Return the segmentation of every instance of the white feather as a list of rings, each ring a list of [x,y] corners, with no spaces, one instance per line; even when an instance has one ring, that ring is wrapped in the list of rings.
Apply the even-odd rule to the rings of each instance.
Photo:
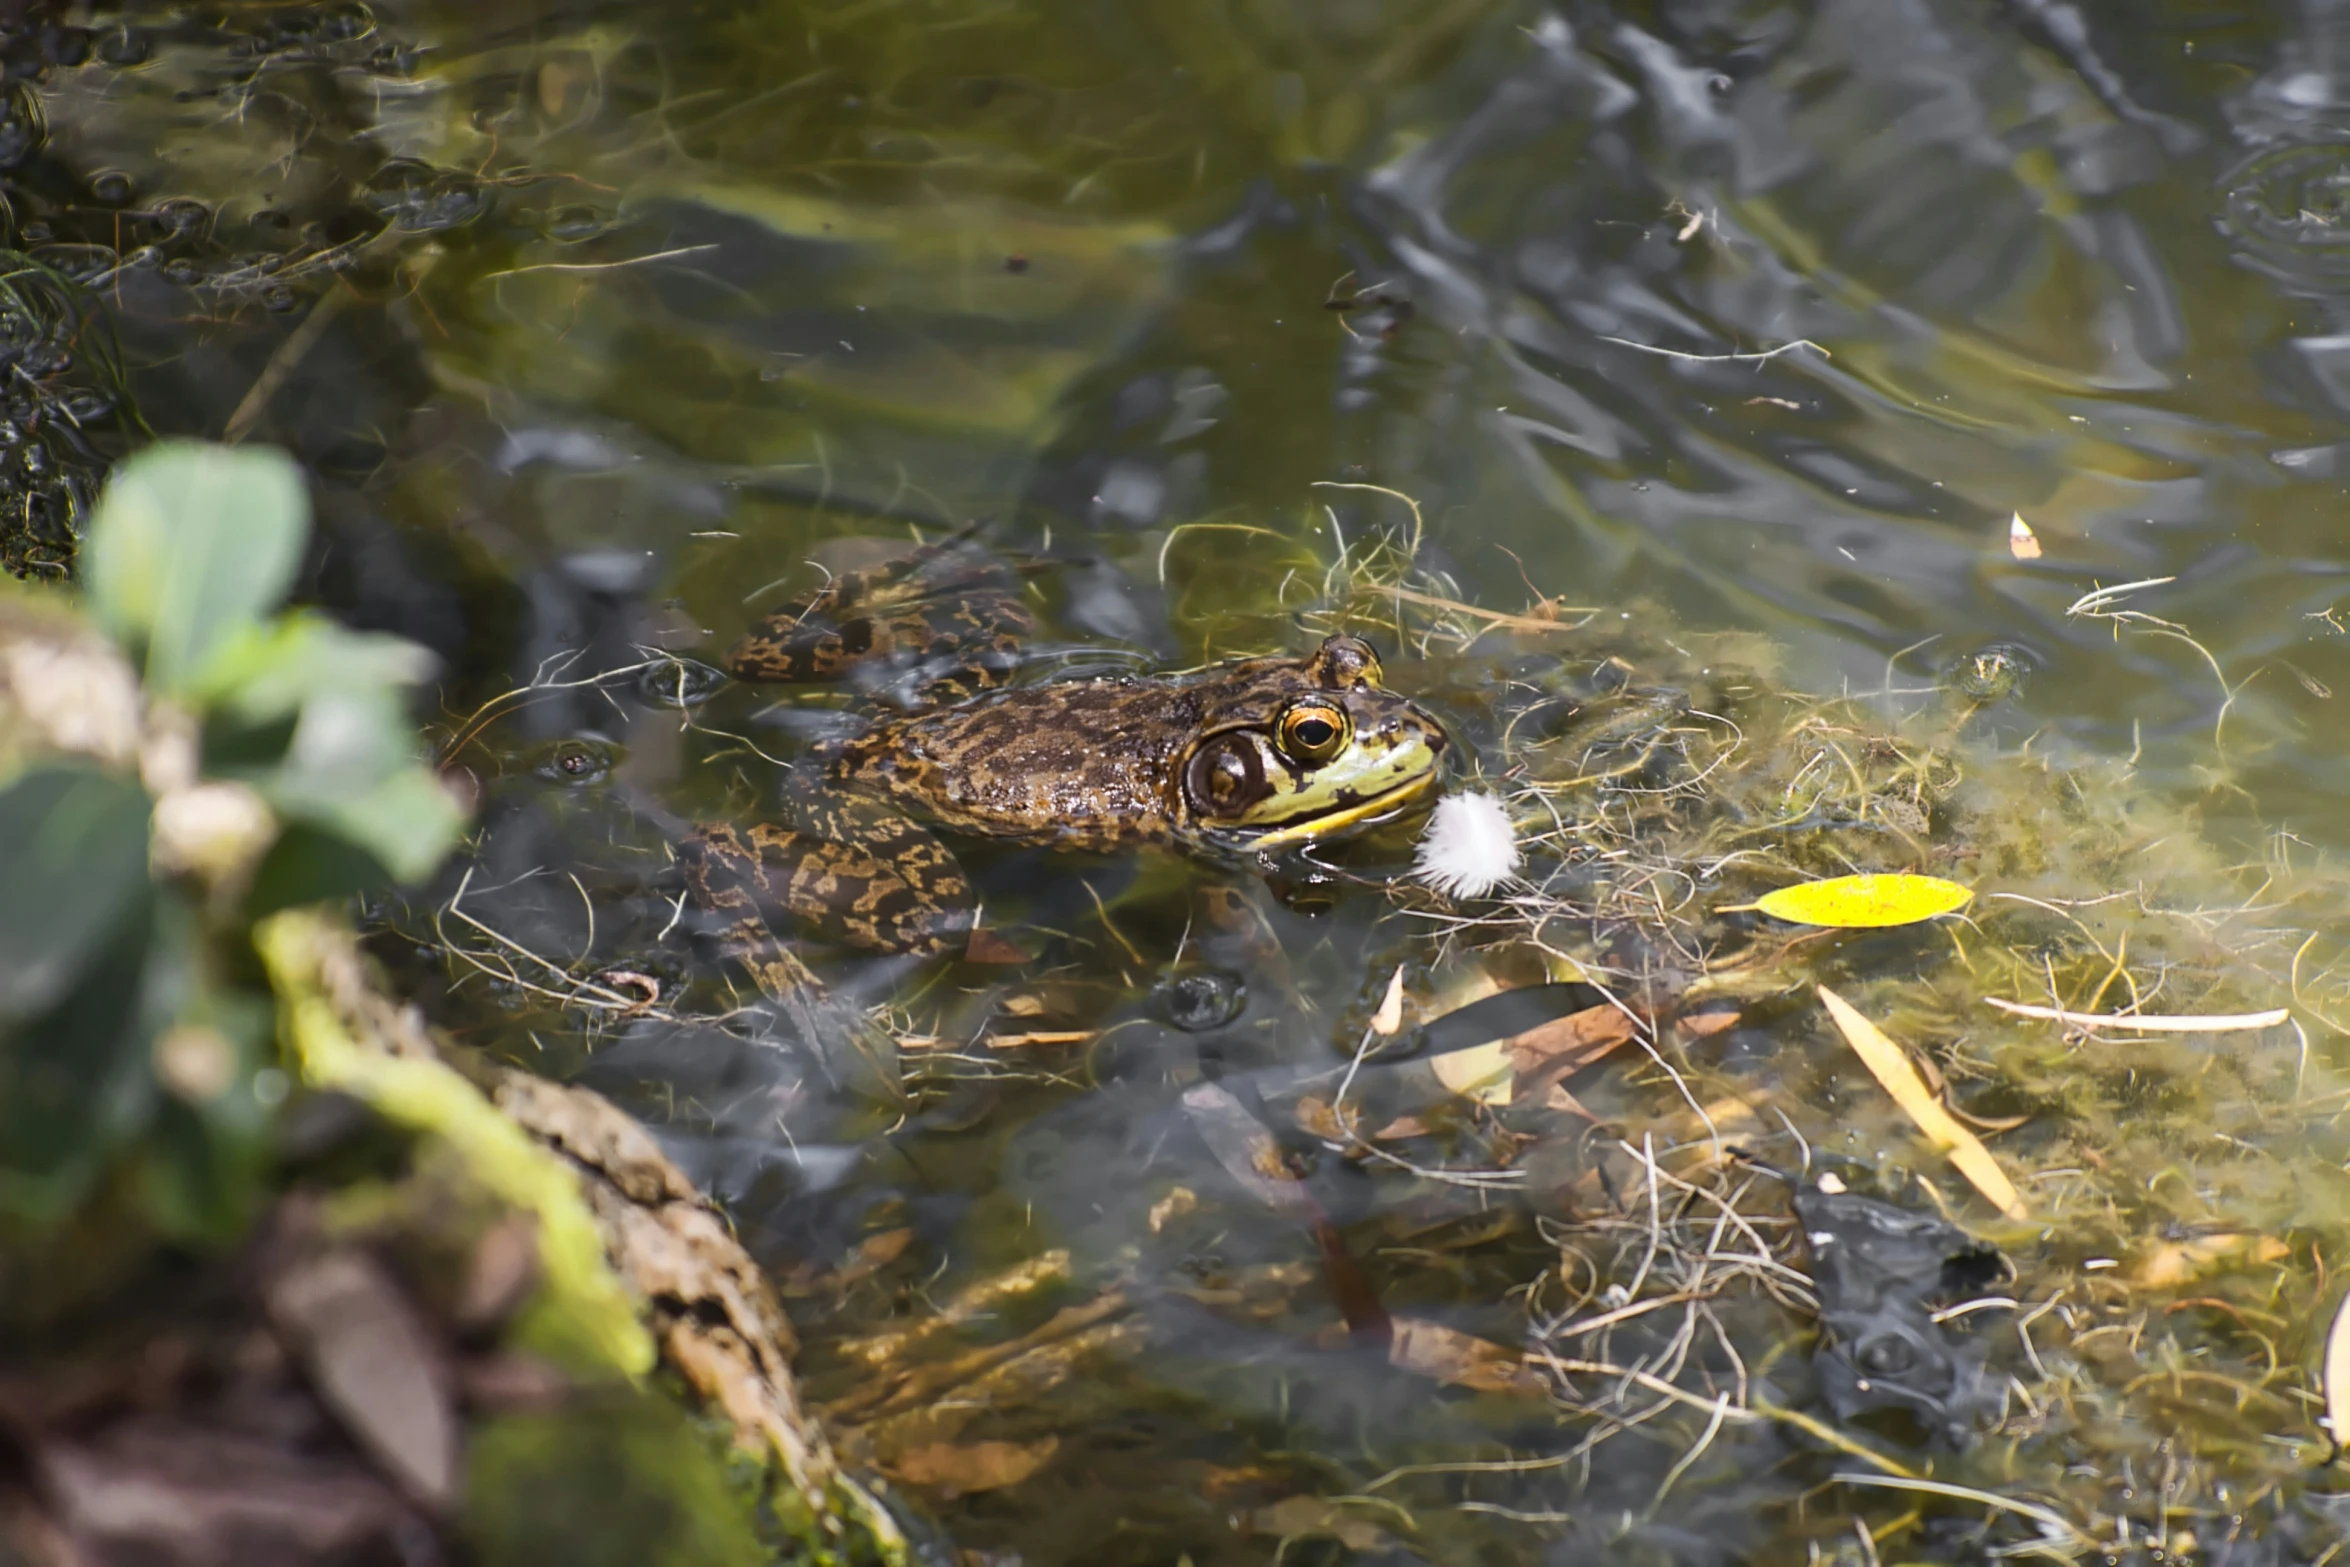
[[[1516,875],[1525,861],[1503,802],[1491,793],[1450,794],[1437,802],[1419,844],[1413,870],[1415,878],[1451,897],[1480,897]]]

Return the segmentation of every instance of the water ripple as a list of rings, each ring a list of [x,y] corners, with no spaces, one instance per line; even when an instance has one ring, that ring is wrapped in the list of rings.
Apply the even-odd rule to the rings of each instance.
[[[2215,222],[2244,263],[2300,291],[2337,292],[2350,288],[2350,141],[2326,141],[2271,148],[2240,164],[2220,181],[2221,203]]]

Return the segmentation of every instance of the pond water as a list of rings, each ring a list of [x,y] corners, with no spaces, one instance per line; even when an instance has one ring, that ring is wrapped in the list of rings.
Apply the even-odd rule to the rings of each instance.
[[[433,893],[387,909],[386,953],[460,1037],[606,1088],[665,1127],[793,1296],[812,1393],[972,1559],[1003,1563],[1968,1561],[2001,1554],[2318,1562],[2344,1529],[2311,1370],[2350,1240],[2338,1070],[2350,638],[2350,7],[2333,0],[1752,0],[625,4],[144,5],[88,18],[4,126],[47,139],[18,169],[20,242],[107,302],[138,411],[156,431],[281,442],[320,477],[319,599],[443,655],[437,739],[484,809],[476,851]],[[2074,789],[2073,850],[1967,864],[2050,913],[2104,898],[2077,951],[2007,966],[1936,935],[1852,943],[1814,972],[1911,1014],[1988,1120],[2017,1113],[2043,1223],[2001,1226],[1875,1103],[1786,970],[1742,993],[1742,1024],[1574,1090],[1595,1121],[1503,1129],[1435,1178],[1298,1133],[1402,968],[1417,1020],[1494,987],[1643,970],[1604,913],[1489,941],[1350,884],[1245,890],[1246,920],[1194,929],[1195,868],[968,847],[1009,963],[833,962],[822,1003],[762,1004],[693,943],[669,847],[693,821],[756,817],[842,699],[715,682],[705,664],[746,624],[877,550],[972,527],[1027,578],[1045,620],[1023,678],[1185,667],[1363,628],[1494,778],[1548,777],[1504,743],[1531,703],[1602,711],[1631,686],[1781,739],[1720,673],[1733,662],[1786,691],[1877,694],[1820,722],[1929,732],[1962,756],[1977,844]],[[1688,1112],[1734,1090],[1760,1108],[1741,1146],[1776,1170],[1826,1142],[1915,1207],[1924,1177],[2012,1259],[1982,1433],[1850,1425],[1895,1468],[1853,1457],[1816,1385],[1783,1185],[1653,1162],[1718,1138]],[[2156,1047],[2011,1036],[1916,1009],[1967,984],[2079,1006],[2122,941],[2156,1012],[2293,1005],[2292,1027]],[[1548,1354],[1547,1382],[1437,1375],[1362,1332],[1381,1315]],[[1309,1168],[1313,1214],[1251,1198],[1218,1150],[1270,1124]],[[1887,833],[1788,865],[1953,871]],[[2002,702],[1954,710],[1938,687],[1988,654],[2026,673]],[[1573,1323],[1672,1296],[1654,1340],[1607,1341]],[[2123,912],[2215,912],[2168,948]],[[1357,850],[1358,875],[1399,869],[1408,837]],[[1178,1028],[1169,990],[1219,1016]]]

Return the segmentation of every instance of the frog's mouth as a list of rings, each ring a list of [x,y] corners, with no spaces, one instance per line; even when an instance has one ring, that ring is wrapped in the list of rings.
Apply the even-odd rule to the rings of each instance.
[[[1373,796],[1274,828],[1247,835],[1246,846],[1255,850],[1277,849],[1320,838],[1388,816],[1408,806],[1435,787],[1439,773],[1433,768]]]

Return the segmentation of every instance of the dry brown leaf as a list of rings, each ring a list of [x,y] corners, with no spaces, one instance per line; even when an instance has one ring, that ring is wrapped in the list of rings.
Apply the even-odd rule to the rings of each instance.
[[[1201,1083],[1187,1090],[1181,1099],[1189,1119],[1216,1160],[1233,1179],[1270,1208],[1310,1223],[1321,1216],[1319,1209],[1290,1170],[1269,1130],[1228,1090],[1215,1083]]]
[[[994,930],[985,927],[971,931],[962,959],[973,964],[1015,966],[1030,962],[1032,956]]]
[[[1398,1368],[1448,1384],[1492,1392],[1541,1393],[1541,1379],[1525,1367],[1519,1354],[1501,1345],[1427,1319],[1398,1316],[1391,1319],[1390,1363]]]
[[[2015,1187],[1983,1144],[1945,1109],[1927,1087],[1900,1047],[1840,996],[1822,984],[1816,992],[1849,1045],[1925,1137],[1993,1204],[2009,1218],[2023,1219],[2028,1213]]]
[[[1694,1039],[1708,1037],[1736,1025],[1743,1015],[1737,1010],[1728,1010],[1684,1015],[1677,1020],[1678,1026],[1687,1037]]]
[[[1514,1074],[1520,1082],[1569,1076],[1595,1063],[1636,1037],[1633,1020],[1620,1008],[1604,1004],[1559,1017],[1501,1041],[1509,1054]]]
[[[1601,1119],[1562,1085],[1554,1082],[1549,1088],[1544,1103],[1547,1108],[1576,1115],[1597,1124]]]
[[[1349,1127],[1342,1124],[1337,1111],[1330,1102],[1313,1095],[1300,1096],[1293,1106],[1292,1117],[1294,1124],[1310,1135],[1328,1142],[1343,1142],[1348,1139]],[[1360,1119],[1350,1110],[1348,1118],[1350,1122]]]
[[[2018,513],[2013,513],[2011,519],[2008,542],[2011,555],[2018,560],[2035,560],[2041,558],[2043,549],[2032,528]]]
[[[2149,1290],[2170,1289],[2207,1276],[2241,1266],[2274,1263],[2290,1255],[2290,1247],[2273,1236],[2248,1232],[2228,1232],[2157,1243],[2141,1254],[2127,1275],[2133,1284]]]
[[[1034,1442],[986,1441],[968,1444],[936,1444],[903,1451],[883,1466],[903,1483],[956,1494],[997,1489],[1021,1483],[1042,1468],[1057,1451],[1058,1437],[1048,1436]]]
[[[1153,1234],[1161,1233],[1167,1224],[1196,1210],[1198,1205],[1196,1194],[1189,1187],[1177,1186],[1151,1207],[1148,1217],[1148,1227]]]
[[[1246,1531],[1287,1539],[1309,1536],[1326,1536],[1334,1539],[1350,1551],[1370,1552],[1384,1549],[1390,1541],[1386,1532],[1367,1520],[1349,1514],[1330,1501],[1318,1497],[1299,1495],[1240,1515]]]
[[[1757,1106],[1741,1098],[1726,1096],[1708,1103],[1692,1130],[1685,1134],[1693,1139],[1710,1126],[1713,1134],[1726,1137],[1758,1135],[1765,1130],[1765,1124]]]
[[[1233,1497],[1252,1491],[1262,1494],[1286,1483],[1292,1483],[1287,1468],[1269,1463],[1253,1463],[1242,1465],[1225,1466],[1210,1464],[1202,1466],[1199,1488],[1203,1495],[1220,1500]]]
[[[836,1288],[844,1288],[870,1276],[903,1255],[914,1239],[914,1231],[907,1226],[874,1233],[862,1241],[834,1274],[830,1282]]]
[[[1392,974],[1382,1001],[1370,1020],[1369,1026],[1372,1032],[1381,1037],[1391,1037],[1401,1029],[1404,1001],[1404,966],[1399,964]]]
[[[12,1508],[0,1536],[10,1560],[55,1563],[252,1563],[398,1559],[399,1542],[432,1535],[428,1520],[408,1507],[363,1458],[301,1453],[279,1435],[260,1437],[214,1428],[192,1437],[190,1427],[157,1415],[68,1439],[49,1440],[33,1451],[41,1493],[54,1522],[53,1547],[19,1556],[27,1541],[19,1529],[35,1524],[28,1511]]]
[[[455,1500],[458,1467],[459,1432],[450,1367],[417,1309],[381,1265],[363,1251],[331,1252],[299,1262],[270,1281],[266,1303],[273,1322],[308,1372],[313,1386],[353,1439],[415,1499],[438,1509]]]
[[[1430,1129],[1424,1120],[1416,1115],[1404,1115],[1396,1118],[1372,1133],[1372,1141],[1396,1141],[1429,1135]]]
[[[488,1228],[475,1244],[452,1315],[455,1325],[466,1334],[486,1335],[505,1323],[534,1294],[541,1280],[539,1227],[535,1216],[525,1210],[509,1213]]]

